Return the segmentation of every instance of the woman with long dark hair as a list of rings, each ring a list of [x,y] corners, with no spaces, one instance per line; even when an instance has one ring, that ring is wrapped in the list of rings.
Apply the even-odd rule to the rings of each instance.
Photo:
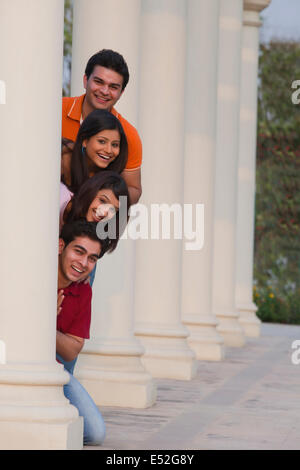
[[[62,171],[61,180],[68,188],[72,192],[76,194],[84,182],[97,173],[107,169],[120,174],[125,168],[127,161],[128,149],[126,137],[120,122],[116,117],[106,110],[95,110],[88,115],[81,124],[73,150],[71,155],[62,154]]]
[[[116,229],[115,234],[115,238],[109,240],[109,247],[108,252],[112,252],[116,247],[120,237],[125,228],[128,221],[128,211],[130,206],[128,190],[126,183],[122,177],[114,171],[105,170],[97,173],[92,177],[86,180],[74,197],[71,200],[61,217],[62,222],[71,222],[83,218],[90,222],[106,222],[110,221],[110,225],[114,223]]]

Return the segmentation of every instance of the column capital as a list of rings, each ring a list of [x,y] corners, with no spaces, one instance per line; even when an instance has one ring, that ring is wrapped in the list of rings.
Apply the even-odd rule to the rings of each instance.
[[[269,5],[271,0],[244,0],[243,6],[244,10],[243,15],[243,25],[245,26],[249,26],[260,27],[262,23],[259,17],[259,13],[265,8]]]
[[[265,8],[270,4],[271,0],[244,0],[243,5],[244,11],[255,11],[259,13],[261,11]]]

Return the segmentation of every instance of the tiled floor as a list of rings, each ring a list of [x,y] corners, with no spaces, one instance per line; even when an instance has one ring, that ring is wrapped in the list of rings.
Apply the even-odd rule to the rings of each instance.
[[[291,360],[293,340],[300,339],[300,326],[273,325],[263,324],[260,338],[254,339],[248,338],[244,348],[226,348],[226,358],[221,362],[199,362],[197,377],[190,381],[184,381],[161,379],[157,380],[158,396],[156,404],[152,407],[144,410],[112,407],[100,407],[107,426],[107,437],[103,446],[94,448],[107,450],[170,449],[184,450],[193,449],[300,449],[300,365],[293,365]]]

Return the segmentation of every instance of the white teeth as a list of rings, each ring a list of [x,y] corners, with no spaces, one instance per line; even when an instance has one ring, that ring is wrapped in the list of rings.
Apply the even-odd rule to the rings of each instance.
[[[110,101],[107,99],[102,97],[96,96],[97,99],[103,101]]]
[[[74,266],[71,267],[76,271],[81,274],[82,273],[84,272],[80,270]]]
[[[111,158],[109,156],[105,156],[101,154],[98,154],[98,156],[105,159],[105,160],[109,160]]]

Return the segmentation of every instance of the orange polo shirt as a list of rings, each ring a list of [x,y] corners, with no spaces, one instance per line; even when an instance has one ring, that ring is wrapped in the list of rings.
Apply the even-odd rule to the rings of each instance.
[[[85,95],[77,97],[64,97],[62,100],[62,137],[75,141],[79,130],[82,111],[82,106]],[[125,170],[134,170],[141,167],[142,159],[142,145],[141,140],[137,131],[134,127],[113,108],[111,113],[118,118],[122,125],[128,142],[128,161]]]

